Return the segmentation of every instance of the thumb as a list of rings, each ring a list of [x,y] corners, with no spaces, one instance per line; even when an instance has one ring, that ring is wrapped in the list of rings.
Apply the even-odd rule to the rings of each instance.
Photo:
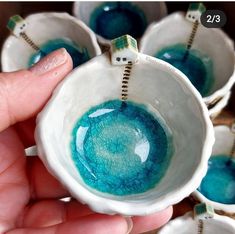
[[[52,92],[57,85],[72,69],[72,62],[71,58],[65,49],[60,49],[53,52],[41,60],[31,68],[28,70],[23,70],[14,72],[4,73],[0,73],[0,132],[8,127],[13,124],[17,122],[25,120],[33,116],[39,112],[49,98]]]

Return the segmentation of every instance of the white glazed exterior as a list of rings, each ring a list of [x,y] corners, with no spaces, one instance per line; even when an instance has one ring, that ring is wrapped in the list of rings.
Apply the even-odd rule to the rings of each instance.
[[[222,97],[223,98],[219,100],[213,107],[209,109],[209,114],[211,118],[212,119],[216,118],[227,105],[230,97],[231,95],[231,91],[229,91],[226,95]]]
[[[198,30],[193,43],[192,49],[196,49],[208,55],[213,61],[215,80],[215,82],[212,88],[211,94],[203,98],[205,103],[209,104],[227,94],[233,85],[235,81],[235,65],[234,44],[232,40],[220,29],[209,29],[199,24]],[[140,52],[153,56],[156,52],[165,47],[176,44],[181,43],[186,44],[190,35],[192,28],[192,23],[185,19],[185,15],[180,12],[176,12],[166,17],[159,22],[151,25],[149,27],[144,34],[140,43]]]
[[[215,138],[215,143],[212,150],[212,157],[220,154],[230,155],[235,139],[235,134],[233,134],[228,126],[223,125],[219,125],[215,127],[214,126]],[[235,214],[235,204],[224,204],[212,201],[208,199],[202,194],[197,190],[195,190],[192,195],[198,200],[201,202],[205,202],[211,205],[217,210],[221,210],[227,213]]]
[[[119,98],[121,94],[121,85],[124,66],[112,66],[107,53],[93,59],[74,70],[61,84],[56,90],[50,101],[39,115],[37,120],[36,139],[39,155],[50,172],[58,178],[67,188],[75,198],[88,205],[96,212],[111,214],[119,213],[125,215],[145,215],[162,210],[178,202],[191,193],[198,187],[207,169],[207,162],[211,152],[214,141],[214,134],[212,124],[209,118],[208,111],[199,94],[181,72],[165,62],[140,53],[138,62],[133,66],[129,83],[129,100],[133,100],[138,103],[148,103],[150,110],[156,112],[155,107],[172,131],[175,147],[175,151],[166,174],[155,188],[139,195],[119,196],[105,195],[94,190],[85,185],[72,161],[70,152],[71,132],[77,119],[93,106],[109,100]]]
[[[193,218],[193,214],[192,212],[188,212],[183,216],[177,218],[171,221],[162,228],[156,233],[160,234],[198,234],[198,220],[194,220]],[[234,234],[235,232],[235,221],[232,219],[228,217],[215,214],[214,218],[205,220],[203,220],[203,234]]]
[[[39,13],[30,15],[25,19],[28,23],[26,33],[38,46],[42,44],[49,40],[66,37],[70,39],[79,45],[87,48],[90,56],[94,57],[102,53],[97,42],[95,34],[82,22],[66,13]],[[4,72],[8,72],[26,68],[28,67],[28,62],[30,57],[35,52],[22,38],[18,38],[11,34],[6,40],[3,46],[1,56],[2,65],[2,69]]]
[[[158,21],[165,16],[166,16],[167,12],[167,8],[165,3],[163,2],[138,2],[132,1],[131,3],[136,5],[141,9],[142,9],[145,14],[148,25],[149,24],[155,21]],[[88,27],[91,13],[93,12],[95,8],[104,3],[105,2],[91,2],[75,1],[73,7],[73,15],[84,22]],[[110,44],[110,40],[106,39],[101,36],[97,34],[98,41],[102,44]]]

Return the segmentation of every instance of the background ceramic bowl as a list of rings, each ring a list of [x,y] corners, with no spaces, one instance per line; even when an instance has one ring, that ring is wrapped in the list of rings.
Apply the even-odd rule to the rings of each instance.
[[[155,21],[158,21],[167,14],[167,10],[166,5],[164,2],[133,2],[129,3],[138,8],[139,8],[144,15],[143,17],[147,19],[146,20],[147,25]],[[107,2],[84,2],[76,1],[78,2],[74,2],[73,9],[73,13],[76,17],[84,22],[87,26],[91,27],[91,18],[92,14],[98,7]],[[97,35],[99,42],[103,44],[108,44],[109,40],[108,39],[101,36],[102,35]],[[122,34],[131,34],[126,32]],[[109,23],[107,22],[104,24],[106,25]]]
[[[156,233],[161,234],[176,234],[174,233],[181,234],[198,234],[198,221],[193,219],[193,214],[192,212],[188,212],[183,216],[177,218],[171,221],[167,224],[159,231]],[[203,234],[213,234],[211,233],[220,234],[234,234],[235,232],[235,221],[229,217],[218,215],[215,214],[214,218],[205,220],[203,220]]]
[[[141,54],[137,63],[133,66],[129,83],[129,89],[128,100],[147,105],[155,113],[159,113],[172,132],[174,148],[174,153],[165,175],[155,187],[143,193],[125,196],[116,196],[95,191],[86,185],[83,181],[71,158],[70,142],[72,129],[79,118],[92,107],[106,101],[120,98],[124,66],[114,66],[110,64],[109,53],[97,57],[73,71],[62,83],[44,109],[39,115],[37,122],[36,136],[39,155],[50,172],[58,178],[64,184],[74,197],[87,204],[96,212],[111,214],[119,213],[125,215],[144,215],[159,211],[183,199],[197,188],[206,172],[208,158],[210,154],[214,140],[212,123],[209,119],[208,112],[198,93],[182,73],[170,65],[160,60]]]
[[[67,38],[71,40],[80,46],[88,49],[88,53],[91,58],[102,53],[96,40],[96,36],[85,24],[73,17],[66,13],[39,13],[30,15],[26,19],[28,25],[26,30],[26,34],[39,46],[44,43],[50,40],[61,38]],[[6,40],[3,46],[2,51],[1,57],[2,65],[2,70],[5,72],[9,72],[29,67],[29,62],[30,58],[35,52],[22,38],[18,38],[12,35],[10,35]]]
[[[219,155],[230,155],[235,139],[235,134],[231,132],[231,129],[227,126],[223,125],[219,125],[215,127],[214,126],[215,136],[215,143],[212,150],[212,157],[215,157]],[[228,213],[235,213],[235,204],[224,204],[210,200],[197,190],[195,191],[194,191],[192,195],[198,200],[201,202],[205,202],[211,205],[217,210],[221,210]]]
[[[215,119],[227,105],[230,97],[231,96],[231,92],[229,92],[224,96],[211,108],[208,106],[210,118],[213,119]]]
[[[192,48],[201,51],[211,58],[213,63],[214,77],[214,82],[211,88],[210,94],[203,98],[206,104],[209,104],[225,96],[230,90],[235,81],[234,64],[235,66],[234,46],[232,40],[220,29],[209,29],[199,24],[198,30],[193,43]],[[188,39],[192,29],[192,23],[186,20],[184,14],[177,12],[166,17],[158,23],[154,24],[148,28],[141,40],[140,45],[140,52],[153,56],[160,50],[166,47],[177,44],[187,44]]]

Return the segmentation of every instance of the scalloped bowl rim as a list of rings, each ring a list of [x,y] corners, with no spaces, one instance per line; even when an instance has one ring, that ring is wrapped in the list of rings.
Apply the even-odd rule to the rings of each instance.
[[[235,214],[235,204],[225,204],[213,201],[207,198],[201,193],[197,190],[196,190],[192,193],[192,197],[193,196],[201,202],[205,202],[211,205],[217,210],[221,210],[228,213],[233,214]],[[218,125],[214,127],[215,132],[216,130],[216,128],[220,128],[223,127],[228,128],[228,126],[226,125]]]
[[[227,91],[229,92],[219,100],[218,103],[214,104],[216,105],[210,109],[209,110],[209,114],[211,118],[214,118],[218,116],[221,111],[225,108],[228,103],[229,100],[231,96],[231,91]]]
[[[231,90],[231,89],[235,82],[235,52],[234,54],[234,67],[233,72],[227,82],[220,88],[215,91],[211,94],[205,97],[203,97],[204,102],[207,104],[209,104],[218,98],[220,98],[227,94],[228,91]],[[140,47],[139,45],[140,51],[141,53],[142,51],[143,44],[145,44],[146,37],[152,30],[160,25],[165,22],[165,17],[158,22],[150,24],[143,35],[140,41]],[[225,37],[225,41],[229,47],[234,47],[234,42],[233,41],[223,30],[215,28],[211,28],[211,30],[216,31],[216,33],[220,34],[224,39]],[[184,13],[180,11],[171,14],[166,17],[170,17],[175,18],[181,17]],[[234,52],[234,48],[232,49]]]
[[[182,222],[184,225],[186,221],[187,223],[187,219],[189,219],[193,217],[193,212],[191,211],[187,212],[184,215],[177,217],[174,219],[168,222],[165,226],[160,229],[158,233],[161,234],[165,234],[164,230],[165,228],[169,230],[170,229],[174,230],[174,228],[177,223],[182,221]],[[226,216],[215,214],[214,215],[214,219],[220,221],[221,221],[227,224],[233,228],[235,232],[235,221],[233,219]]]
[[[182,84],[188,88],[198,104],[202,118],[202,124],[205,128],[205,140],[202,147],[201,160],[197,167],[193,176],[176,191],[172,191],[165,195],[160,202],[155,203],[153,200],[141,202],[141,204],[119,201],[106,198],[93,194],[85,189],[83,191],[77,191],[76,188],[77,182],[73,179],[68,174],[60,165],[45,155],[50,155],[50,150],[43,148],[41,126],[45,120],[45,117],[51,105],[53,105],[53,100],[60,94],[60,89],[69,79],[69,77],[74,75],[78,69],[83,69],[83,67],[96,62],[96,57],[89,61],[85,64],[76,69],[65,78],[55,90],[52,97],[39,115],[38,114],[35,136],[40,156],[44,163],[52,174],[56,175],[74,197],[83,203],[86,204],[93,210],[100,213],[112,214],[133,215],[141,216],[160,211],[170,206],[179,202],[184,198],[190,195],[200,185],[202,177],[207,173],[207,162],[211,154],[212,146],[214,142],[214,133],[212,124],[206,107],[198,91],[193,86],[183,73],[169,64],[163,61],[144,54],[140,54],[152,64],[158,63],[158,67],[164,67],[167,71],[175,73],[175,77],[177,77],[178,82]],[[62,169],[58,174],[58,168]],[[104,56],[105,55],[101,55],[97,57]]]
[[[96,56],[101,54],[101,50],[98,44],[95,33],[84,23],[80,20],[76,18],[65,12],[44,12],[40,13],[34,13],[29,15],[24,19],[29,21],[32,19],[30,18],[40,17],[38,18],[45,17],[49,17],[60,18],[64,19],[69,20],[78,25],[78,27],[82,28],[89,36],[91,41],[91,43],[94,49]],[[9,54],[6,54],[6,50],[5,49],[7,46],[11,41],[11,40],[15,39],[15,36],[11,34],[5,39],[1,51],[1,59],[2,69],[4,72],[8,72],[9,70],[9,66],[7,63],[5,57]]]
[[[83,2],[75,1],[73,4],[72,11],[73,15],[77,18],[82,21],[81,16],[78,9],[79,9],[79,5]],[[167,7],[165,3],[163,2],[156,2],[159,3],[160,12],[161,18],[167,15]],[[107,45],[107,46],[111,44],[111,40],[105,38],[98,34],[97,34],[94,32],[97,37],[98,41],[103,45]],[[148,27],[147,25],[147,28],[144,30],[146,31]],[[88,24],[87,26],[89,27]]]

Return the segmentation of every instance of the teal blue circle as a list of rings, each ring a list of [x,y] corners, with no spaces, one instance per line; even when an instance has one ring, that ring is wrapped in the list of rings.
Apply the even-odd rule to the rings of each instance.
[[[147,26],[147,21],[144,12],[136,5],[131,3],[125,2],[105,2],[97,7],[92,13],[90,17],[90,21],[89,23],[91,28],[98,34],[107,39],[113,39],[123,35],[128,34],[136,38],[140,38],[143,34]]]
[[[72,158],[82,178],[87,185],[101,192],[117,195],[127,195],[141,193],[153,188],[160,180],[164,175],[168,167],[172,152],[171,135],[162,121],[148,112],[145,106],[130,102],[124,102],[117,100],[112,100],[91,108],[80,118],[73,129],[71,146]]]
[[[208,165],[208,170],[206,176],[204,177],[198,190],[200,192],[207,198],[210,200],[221,203],[226,204],[235,204],[235,160],[226,155],[217,155],[219,156],[214,156],[210,158]]]
[[[61,39],[55,39],[47,41],[47,42],[40,46],[40,51],[35,52],[30,58],[29,61],[29,67],[30,67],[36,63],[44,57],[50,53],[56,50],[63,48],[65,48],[70,55],[72,59],[73,63],[73,68],[74,68],[84,63],[90,59],[90,57],[86,49],[83,51],[81,51],[80,47],[75,43],[69,39],[65,38]]]
[[[155,57],[165,61],[169,63],[184,73],[192,83],[197,90],[198,90],[203,97],[209,94],[214,80],[212,60],[209,57],[194,49],[189,50],[188,56],[186,58],[184,57],[187,51],[186,45],[181,44],[170,46],[162,49],[155,54]]]

